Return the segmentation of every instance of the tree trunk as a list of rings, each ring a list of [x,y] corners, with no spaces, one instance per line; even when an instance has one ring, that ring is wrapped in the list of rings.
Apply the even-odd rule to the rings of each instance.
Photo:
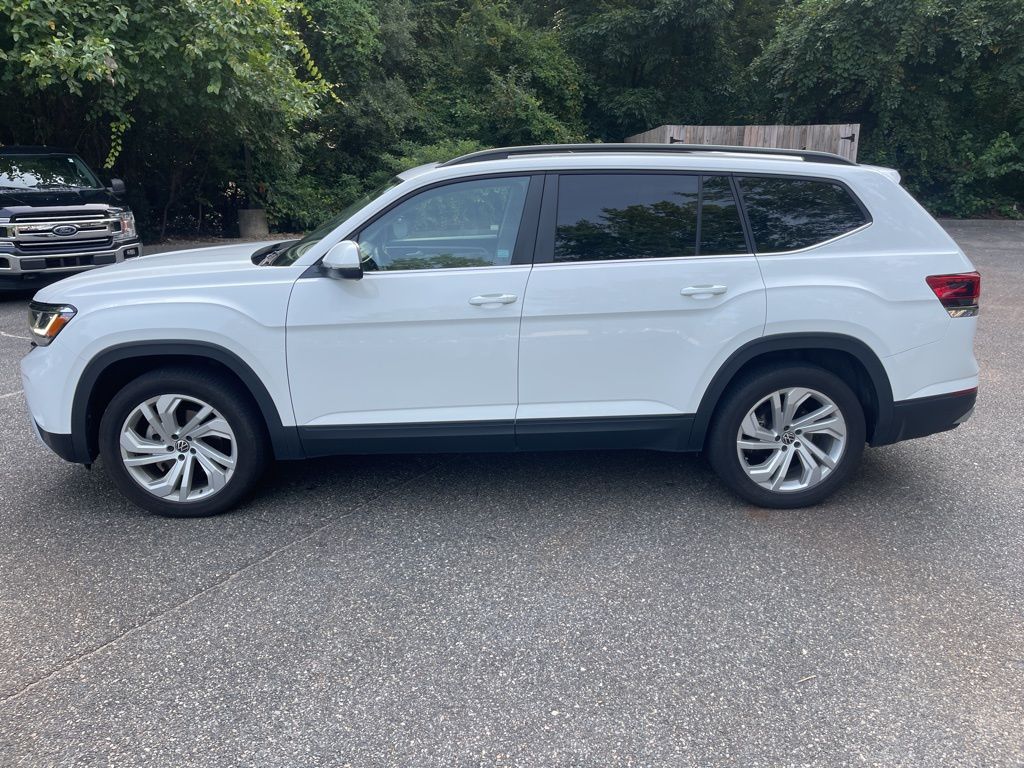
[[[163,210],[161,226],[159,238],[161,241],[165,238],[170,208],[174,201],[177,194],[178,188],[180,181],[180,170],[176,169],[172,172],[169,192],[167,200]]]

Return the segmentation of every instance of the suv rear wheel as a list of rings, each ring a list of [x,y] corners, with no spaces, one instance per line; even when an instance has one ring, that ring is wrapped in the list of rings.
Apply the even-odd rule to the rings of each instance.
[[[779,508],[793,508],[816,504],[834,492],[854,471],[863,451],[866,433],[863,409],[856,395],[840,378],[828,371],[814,366],[788,366],[783,368],[757,370],[744,378],[727,394],[716,413],[709,439],[708,454],[713,467],[729,488],[744,499],[760,506]]]
[[[269,453],[262,419],[248,395],[228,379],[209,372],[175,368],[152,371],[127,384],[112,400],[101,418],[99,434],[100,451],[109,474],[122,492],[138,505],[157,514],[174,517],[196,517],[217,514],[234,506],[252,489],[266,465]]]

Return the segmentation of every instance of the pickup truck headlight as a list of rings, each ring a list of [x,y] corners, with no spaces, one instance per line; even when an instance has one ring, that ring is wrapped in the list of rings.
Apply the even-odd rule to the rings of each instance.
[[[137,232],[134,215],[131,210],[122,210],[117,212],[117,216],[120,223],[120,230],[114,232],[114,239],[120,241],[131,240],[137,238]]]
[[[34,342],[40,346],[47,346],[77,313],[76,307],[67,305],[46,304],[32,301],[29,306],[29,323]]]

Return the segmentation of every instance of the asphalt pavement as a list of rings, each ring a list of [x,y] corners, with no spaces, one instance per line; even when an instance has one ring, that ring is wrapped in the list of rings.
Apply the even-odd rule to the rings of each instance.
[[[968,222],[947,225],[984,275],[978,344],[983,383],[975,417],[957,431],[867,452],[855,480],[819,509],[776,512],[749,507],[728,495],[701,457],[629,452],[344,458],[277,465],[254,500],[236,514],[178,522],[149,516],[119,497],[99,464],[92,472],[63,462],[38,443],[29,426],[16,364],[27,349],[24,296],[0,297],[0,766],[705,766],[1024,766],[1024,223]]]

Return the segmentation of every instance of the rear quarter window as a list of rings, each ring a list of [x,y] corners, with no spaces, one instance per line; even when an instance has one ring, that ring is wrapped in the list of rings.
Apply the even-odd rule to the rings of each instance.
[[[740,177],[739,182],[757,252],[764,253],[796,250],[816,245],[852,231],[868,223],[868,218],[858,203],[842,185],[830,181],[763,177]]]

